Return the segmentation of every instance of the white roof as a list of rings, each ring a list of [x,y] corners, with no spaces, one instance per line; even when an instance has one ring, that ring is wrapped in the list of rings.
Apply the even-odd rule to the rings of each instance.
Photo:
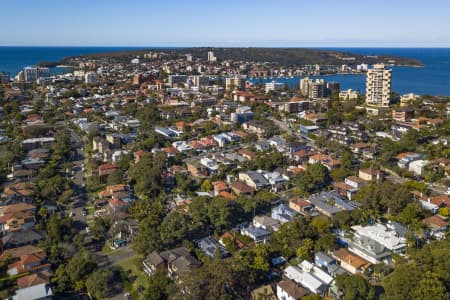
[[[306,260],[303,260],[299,265],[302,270],[309,273],[327,285],[329,285],[334,279],[333,277],[326,272],[321,269],[314,264]]]
[[[36,285],[25,288],[19,289],[16,291],[16,295],[13,296],[13,300],[27,300],[38,299],[42,299],[46,297],[52,296],[53,294],[51,287],[46,285],[45,283],[44,283]]]
[[[385,225],[377,223],[376,224],[362,227],[364,226],[357,225],[350,227],[355,231],[357,235],[361,236],[365,236],[373,240],[374,240],[383,245],[387,248],[391,250],[400,249],[406,247],[406,242],[403,238],[399,237],[396,231],[388,229]]]
[[[284,274],[290,279],[300,284],[311,291],[315,293],[319,291],[320,292],[322,285],[323,287],[323,282],[309,273],[301,271],[300,268],[293,266],[289,266],[284,270]]]

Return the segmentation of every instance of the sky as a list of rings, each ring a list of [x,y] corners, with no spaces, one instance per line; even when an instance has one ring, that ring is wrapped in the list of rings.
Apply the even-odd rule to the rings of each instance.
[[[220,1],[212,0],[72,0],[68,1],[56,0],[0,0],[0,45],[47,46],[257,46],[290,47],[302,46],[319,47],[323,46],[348,47],[450,47],[450,0],[376,0],[224,0]]]

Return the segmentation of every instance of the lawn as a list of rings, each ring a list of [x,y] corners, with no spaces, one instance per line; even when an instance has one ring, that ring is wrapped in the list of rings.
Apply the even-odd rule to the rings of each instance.
[[[145,288],[147,287],[149,280],[148,275],[143,271],[142,267],[143,255],[137,255],[135,256],[124,260],[117,264],[119,266],[127,273],[130,280],[131,285],[126,285],[125,289],[129,292],[134,292],[138,291],[138,287],[141,286]]]

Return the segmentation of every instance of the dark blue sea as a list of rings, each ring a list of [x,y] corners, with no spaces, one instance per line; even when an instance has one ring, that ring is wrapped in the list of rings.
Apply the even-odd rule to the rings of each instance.
[[[388,55],[419,59],[424,65],[424,67],[393,67],[392,90],[398,93],[403,94],[411,92],[422,95],[426,94],[450,96],[450,48],[326,48],[328,49],[366,55]],[[365,75],[340,75],[335,75],[316,77],[312,78],[323,78],[327,81],[335,81],[341,83],[341,89],[350,89],[358,90],[365,94]],[[291,86],[298,86],[300,77],[280,79],[280,78],[263,80],[263,82],[269,82],[273,80],[286,83]]]
[[[402,94],[412,92],[419,94],[443,95],[450,96],[450,48],[328,48],[357,54],[372,55],[389,55],[414,58],[420,60],[425,66],[421,68],[411,67],[393,67],[393,78],[392,82],[394,91]],[[0,71],[7,71],[12,77],[21,69],[26,66],[31,66],[43,61],[57,61],[65,57],[87,54],[129,50],[143,49],[145,47],[30,47],[0,47]],[[360,75],[334,75],[330,76],[325,76],[326,80],[341,82],[341,89],[346,89],[351,88],[365,93],[365,77]],[[275,79],[276,81],[288,83],[292,86],[298,86],[300,78],[293,78]],[[165,47],[152,47],[163,49]],[[268,79],[265,81],[272,81]]]
[[[26,47],[4,46],[0,46],[0,70],[8,73],[12,76],[14,76],[22,69],[27,66],[33,66],[41,62],[56,62],[66,57],[74,56],[97,53],[103,53],[115,51],[136,50],[143,49],[143,47]]]

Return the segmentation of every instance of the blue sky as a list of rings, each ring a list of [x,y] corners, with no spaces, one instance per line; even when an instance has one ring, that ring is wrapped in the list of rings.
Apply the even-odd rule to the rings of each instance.
[[[159,0],[75,0],[71,1],[51,0],[0,0],[0,45],[54,45],[129,46],[290,46],[407,47],[450,47],[450,0],[430,0],[426,1],[410,0],[261,0]]]

